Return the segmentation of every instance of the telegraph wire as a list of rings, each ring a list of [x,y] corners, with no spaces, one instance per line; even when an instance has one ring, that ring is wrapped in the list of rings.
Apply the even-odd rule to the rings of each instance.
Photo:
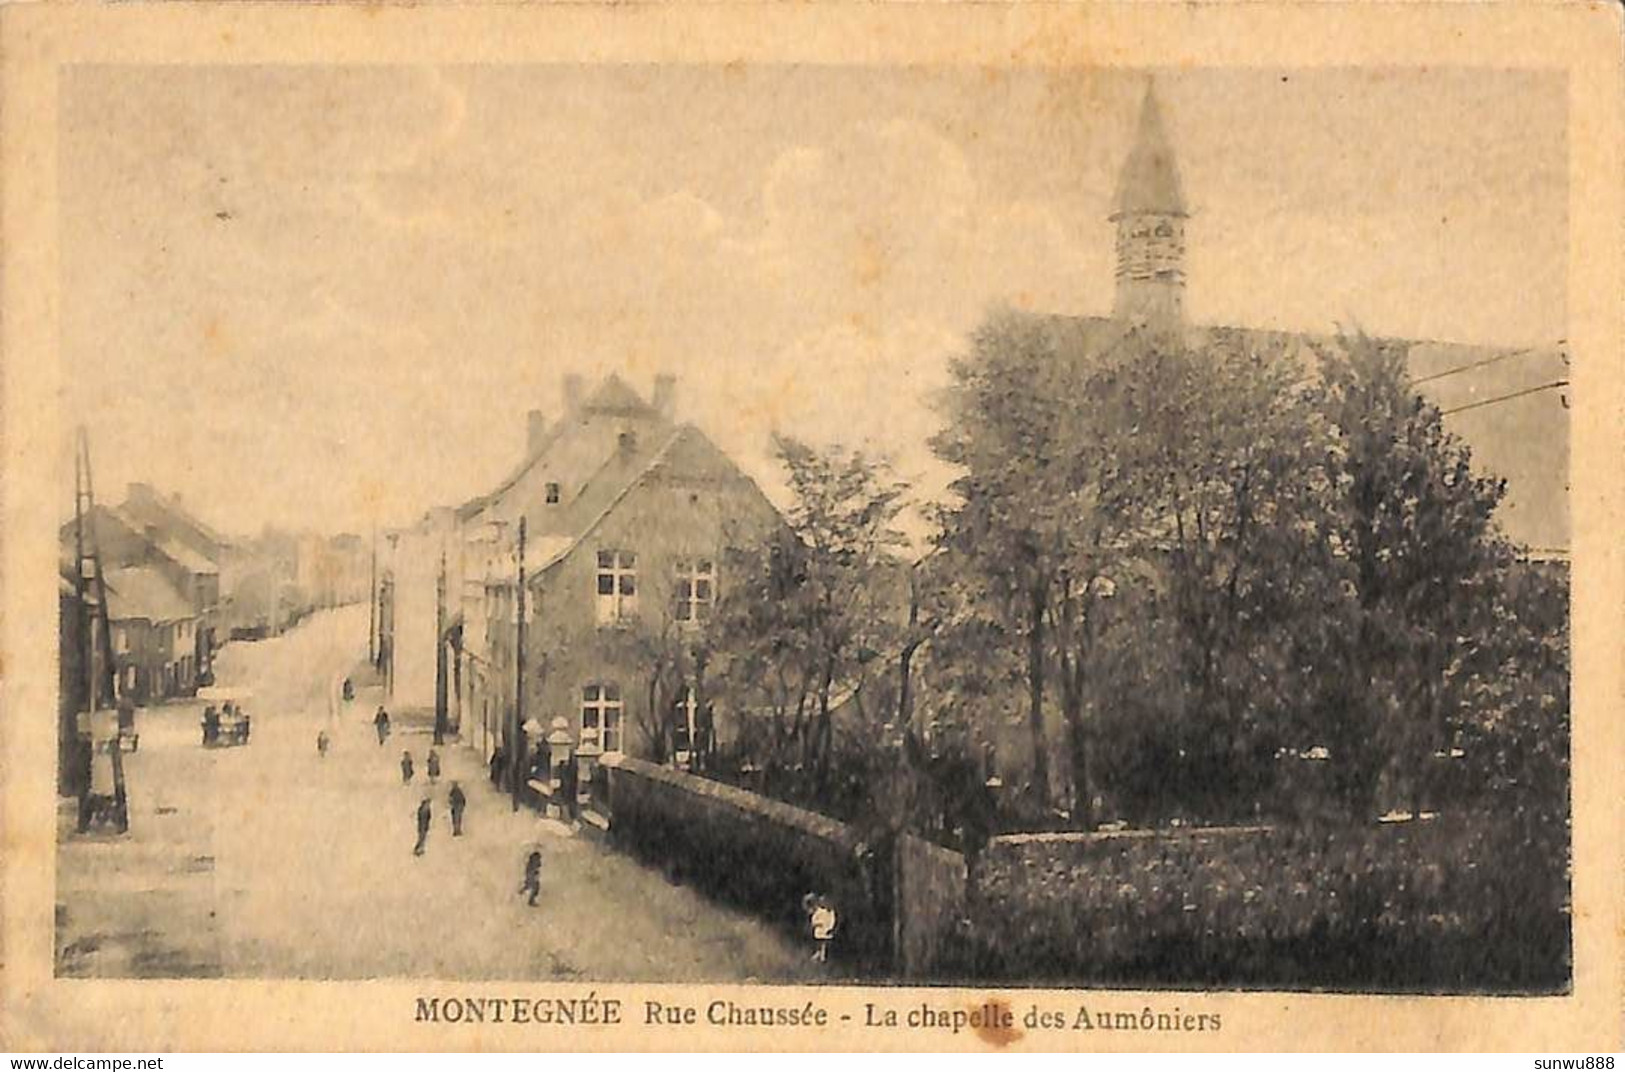
[[[1489,366],[1513,358],[1532,355],[1540,352],[1540,348],[1524,348],[1517,350],[1506,352],[1484,359],[1417,378],[1411,381],[1414,386],[1465,372]]]
[[[1446,416],[1501,403],[1537,393],[1569,386],[1570,380],[1561,379],[1492,398],[1473,402],[1443,410],[1440,414]]]

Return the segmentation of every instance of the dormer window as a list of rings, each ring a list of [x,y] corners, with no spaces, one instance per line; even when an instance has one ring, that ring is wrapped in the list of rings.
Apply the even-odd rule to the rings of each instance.
[[[637,448],[637,436],[635,432],[630,430],[625,430],[619,433],[618,442],[620,450],[624,452],[634,452]]]
[[[548,482],[545,486],[545,502],[548,504],[556,504],[560,503],[561,491],[559,483],[555,482]]]

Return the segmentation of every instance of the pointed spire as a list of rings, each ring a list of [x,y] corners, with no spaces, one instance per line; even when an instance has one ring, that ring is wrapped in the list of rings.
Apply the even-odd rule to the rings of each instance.
[[[1113,207],[1112,220],[1127,215],[1144,214],[1186,216],[1187,212],[1175,157],[1165,128],[1154,80],[1148,80],[1141,107],[1135,141],[1121,172]]]

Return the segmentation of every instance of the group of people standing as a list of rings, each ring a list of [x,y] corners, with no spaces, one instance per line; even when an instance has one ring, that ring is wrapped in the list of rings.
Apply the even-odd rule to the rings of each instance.
[[[426,773],[431,789],[422,796],[416,813],[417,839],[413,849],[414,855],[420,856],[424,854],[433,816],[433,786],[438,783],[441,772],[441,762],[437,750],[431,748],[425,760]],[[452,780],[447,796],[447,801],[453,837],[462,837],[464,813],[467,803],[466,795],[458,782]],[[402,785],[411,785],[415,773],[412,755],[409,751],[403,751],[400,763]]]
[[[425,855],[434,816],[433,787],[438,784],[442,771],[441,758],[437,749],[431,748],[424,758],[424,770],[430,789],[421,796],[415,811],[416,838],[413,849],[414,856]],[[523,878],[518,892],[532,906],[536,905],[540,890],[542,855],[539,850],[532,850],[525,859]],[[453,837],[463,837],[467,796],[458,781],[452,780],[449,785],[446,802]],[[383,748],[392,732],[391,719],[386,709],[380,704],[372,720],[378,745]],[[402,750],[399,766],[402,784],[408,787],[412,784],[418,770],[411,750]],[[317,735],[318,753],[325,758],[331,744],[329,734],[324,730]],[[499,752],[492,760],[493,777],[500,768],[501,756]]]
[[[424,855],[433,821],[433,788],[439,781],[442,771],[441,758],[437,749],[431,748],[425,758],[424,766],[430,789],[422,797],[416,809],[416,825],[417,835],[413,851],[415,857]],[[446,797],[453,837],[463,837],[464,816],[467,800],[465,792],[457,781],[452,780]],[[381,704],[377,709],[373,721],[378,744],[381,748],[387,741],[392,731],[390,715]],[[399,764],[402,784],[411,785],[417,772],[412,752],[408,749],[402,752]],[[330,746],[330,738],[324,729],[318,734],[317,743],[319,755],[325,757]]]

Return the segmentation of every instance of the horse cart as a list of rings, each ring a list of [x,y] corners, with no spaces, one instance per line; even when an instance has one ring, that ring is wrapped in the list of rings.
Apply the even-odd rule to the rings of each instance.
[[[197,690],[197,698],[206,704],[201,720],[202,746],[209,748],[246,746],[250,740],[251,718],[244,704],[252,696],[247,690],[218,687],[208,687]]]

